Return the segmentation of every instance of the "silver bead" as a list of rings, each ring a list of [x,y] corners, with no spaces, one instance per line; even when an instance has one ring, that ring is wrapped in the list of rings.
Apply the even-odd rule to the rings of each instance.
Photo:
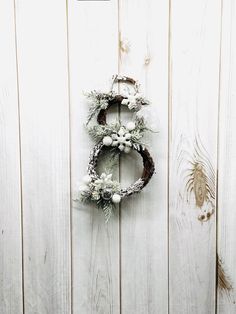
[[[105,200],[110,200],[112,196],[112,189],[105,189],[102,193],[102,198]]]

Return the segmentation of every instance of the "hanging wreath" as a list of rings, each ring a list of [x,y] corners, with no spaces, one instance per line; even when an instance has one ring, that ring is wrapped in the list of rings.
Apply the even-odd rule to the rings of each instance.
[[[146,131],[152,131],[147,126],[147,122],[142,114],[141,109],[150,103],[139,93],[139,87],[136,81],[131,78],[115,75],[113,79],[110,92],[104,93],[93,91],[87,95],[90,102],[89,115],[86,125],[89,133],[97,143],[94,147],[90,155],[87,171],[87,175],[83,179],[83,184],[79,187],[80,195],[80,200],[96,202],[97,206],[102,209],[105,215],[106,221],[108,221],[116,204],[120,202],[124,198],[140,192],[149,182],[154,172],[155,168],[153,160],[145,144],[142,139]],[[99,157],[102,156],[102,151],[109,149],[115,154],[128,153],[132,150],[136,151],[143,158],[143,171],[141,177],[135,182],[128,187],[122,188],[119,182],[112,179],[112,173],[103,173],[99,175],[96,169]],[[129,110],[135,113],[133,120],[129,121],[124,126],[119,120],[108,124],[106,120],[107,111],[111,106],[120,106],[125,105]],[[134,85],[134,92],[123,95],[115,93],[113,89],[114,84],[120,82]],[[91,126],[89,124],[95,115],[98,124]]]

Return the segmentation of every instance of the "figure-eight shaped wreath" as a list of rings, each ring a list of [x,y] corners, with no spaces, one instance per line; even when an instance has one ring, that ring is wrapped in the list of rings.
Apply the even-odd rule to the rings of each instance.
[[[83,184],[79,187],[80,195],[80,200],[96,202],[97,206],[102,209],[105,215],[106,221],[108,221],[115,206],[118,203],[124,198],[140,192],[147,185],[153,174],[155,169],[153,160],[145,145],[142,141],[145,131],[151,131],[147,126],[147,120],[143,117],[141,109],[150,103],[139,93],[139,87],[136,81],[128,77],[115,75],[113,78],[112,86],[110,92],[104,93],[93,91],[86,95],[90,101],[89,117],[86,124],[89,133],[97,142],[90,155],[87,171],[87,175],[83,179]],[[128,153],[132,150],[137,151],[141,156],[143,160],[143,170],[141,178],[127,188],[122,188],[118,182],[112,179],[112,173],[103,173],[99,175],[96,170],[99,158],[104,150],[109,148],[116,153]],[[122,125],[120,121],[107,124],[106,119],[107,112],[110,107],[117,106],[123,106],[127,106],[129,110],[135,113],[133,121],[129,121],[126,125]],[[114,84],[120,82],[132,84],[135,92],[124,95],[115,93],[113,89]],[[95,115],[97,118],[97,123],[91,127],[87,126]]]

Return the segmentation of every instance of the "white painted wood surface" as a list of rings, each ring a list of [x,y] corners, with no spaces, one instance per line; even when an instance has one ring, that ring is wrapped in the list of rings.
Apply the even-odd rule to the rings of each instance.
[[[122,303],[121,312],[125,314],[134,313],[152,314],[157,313],[167,313],[168,309],[168,192],[168,95],[168,21],[169,9],[168,2],[139,0],[121,0],[119,8],[120,50],[120,73],[136,78],[141,85],[143,94],[152,102],[154,128],[158,129],[159,134],[151,134],[149,138],[150,152],[154,160],[158,160],[154,177],[150,183],[141,194],[124,201],[121,206],[121,297]],[[122,186],[127,186],[140,177],[143,165],[140,157],[137,153],[122,157],[120,174]],[[121,120],[132,118],[130,113],[121,111]],[[129,22],[132,15],[132,23]]]
[[[88,105],[84,93],[96,89],[108,91],[110,87],[110,80],[113,74],[118,72],[118,4],[116,0],[105,2],[78,1],[70,0],[68,4],[69,20],[69,46],[70,68],[71,122],[71,137],[72,187],[74,191],[78,183],[86,173],[90,150],[94,145],[84,127],[88,112]],[[120,313],[119,264],[119,216],[117,212],[108,225],[105,224],[104,215],[93,206],[89,207],[85,204],[73,202],[72,225],[72,235],[73,251],[72,255],[73,269],[73,307],[74,313],[97,313],[101,314],[105,313],[114,314]]]
[[[235,293],[236,275],[235,267],[236,263],[236,231],[235,233],[236,217],[234,207],[236,199],[235,193],[236,179],[236,168],[235,164],[236,152],[236,90],[236,24],[236,1],[223,1],[222,22],[222,40],[221,63],[220,98],[219,136],[219,172],[218,195],[218,249],[220,262],[226,279],[228,283],[227,288],[219,287],[218,292],[218,313],[223,314],[232,314],[236,312],[236,297]]]
[[[0,314],[11,314],[65,314],[69,313],[80,314],[144,314],[235,313],[236,262],[234,201],[235,179],[235,127],[236,121],[235,102],[236,0],[112,0],[108,1],[50,0],[0,0],[0,156]],[[94,89],[109,90],[111,76],[117,73],[133,76],[142,84],[142,92],[152,103],[152,115],[159,133],[149,135],[151,153],[157,164],[156,174],[143,193],[124,202],[106,226],[102,212],[94,208],[74,202],[72,196],[77,184],[85,173],[90,150],[94,146],[83,126],[87,113],[87,104],[83,93]],[[121,159],[116,175],[123,185],[129,184],[140,175],[142,166],[135,153]],[[120,117],[127,120],[130,115],[121,111]],[[120,115],[115,111],[109,115],[115,119]]]
[[[50,313],[65,314],[70,313],[71,304],[70,299],[71,264],[70,235],[70,192],[69,143],[69,106],[67,60],[67,41],[66,4],[64,0],[46,1],[18,0],[16,4],[17,45],[19,77],[19,90],[22,162],[22,190],[23,224],[24,276],[24,291],[25,313]]]
[[[23,313],[22,282],[22,261],[21,238],[21,196],[20,173],[19,123],[18,114],[17,70],[16,65],[15,33],[14,12],[14,2],[10,1],[0,0],[0,41],[1,45],[0,54],[0,313]]]
[[[169,230],[170,234],[169,248],[170,282],[169,298],[170,302],[170,312],[178,314],[187,313],[214,313],[215,309],[216,263],[216,225],[215,214],[211,215],[208,221],[201,222],[198,218],[212,212],[216,205],[215,199],[217,163],[217,133],[220,36],[221,8],[220,1],[184,1],[172,1],[171,14],[171,70],[170,102],[171,106],[170,117],[170,174],[169,178],[170,194],[169,202],[170,210]]]

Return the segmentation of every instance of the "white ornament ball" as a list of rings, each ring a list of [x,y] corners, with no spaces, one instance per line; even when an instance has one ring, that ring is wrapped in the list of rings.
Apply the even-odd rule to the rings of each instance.
[[[112,198],[112,202],[115,203],[120,203],[121,199],[121,196],[120,195],[115,193],[116,194],[113,194]]]
[[[83,181],[86,185],[87,184],[91,183],[92,179],[89,175],[87,175],[83,177]]]
[[[127,123],[126,128],[127,130],[131,131],[135,129],[135,123],[131,121]]]
[[[131,148],[127,146],[124,148],[124,152],[126,153],[129,153],[131,150]]]
[[[106,146],[110,146],[112,143],[112,138],[109,136],[105,136],[103,139],[103,144]]]

